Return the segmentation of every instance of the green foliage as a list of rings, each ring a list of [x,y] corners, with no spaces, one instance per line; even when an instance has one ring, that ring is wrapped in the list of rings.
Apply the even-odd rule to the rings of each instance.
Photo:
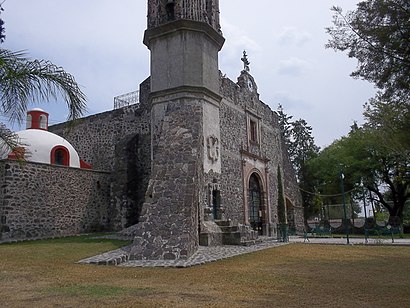
[[[19,146],[18,139],[17,135],[15,134],[11,131],[2,123],[0,123],[0,158],[1,158],[8,154],[10,149],[14,149],[18,147]]]
[[[279,223],[282,224],[286,224],[287,222],[286,213],[285,202],[285,198],[283,186],[282,176],[280,167],[278,165],[277,173],[278,193],[278,215]]]
[[[378,134],[380,146],[384,147],[384,150],[398,156],[405,157],[410,156],[410,105],[408,101],[386,101],[379,95],[369,101],[365,106],[364,116],[368,122],[364,126]]]
[[[410,198],[410,178],[409,157],[397,155],[385,145],[385,143],[380,137],[378,130],[367,127],[355,129],[347,136],[341,138],[322,151],[319,156],[308,163],[310,171],[317,180],[319,189],[321,193],[332,194],[341,191],[338,187],[340,179],[338,175],[342,169],[345,176],[344,180],[345,190],[352,190],[358,187],[362,181],[366,188],[372,192],[377,196],[377,200],[388,210],[392,219],[402,219],[403,210],[405,202]]]
[[[130,244],[130,241],[126,240],[121,240],[113,238],[110,238],[111,233],[92,233],[88,234],[84,234],[76,236],[72,236],[62,237],[47,239],[31,241],[14,242],[6,245],[30,245],[28,246],[37,245],[49,245],[72,244],[111,244],[115,247],[121,247]]]
[[[61,68],[47,61],[41,60],[29,60],[23,52],[14,52],[4,49],[0,49],[0,112],[9,116],[11,120],[16,120],[20,122],[24,119],[28,104],[36,102],[40,103],[50,99],[56,99],[61,96],[66,101],[69,111],[68,119],[72,120],[81,116],[85,109],[85,96],[76,82],[73,76],[67,73]]]
[[[311,163],[311,170],[323,175],[324,186],[330,187],[330,173],[335,174],[335,164],[342,164],[346,170],[347,179],[346,184],[352,188],[359,183],[359,179],[363,179],[365,187],[377,196],[377,200],[389,211],[390,220],[400,221],[403,217],[403,209],[406,201],[410,196],[410,168],[409,164],[410,150],[410,106],[409,102],[410,92],[410,2],[406,0],[366,0],[358,3],[356,10],[344,14],[340,7],[333,7],[334,16],[333,27],[326,28],[331,38],[326,46],[337,51],[347,51],[349,56],[358,59],[358,65],[352,76],[358,78],[362,78],[375,84],[380,90],[377,95],[366,104],[364,115],[367,121],[362,128],[354,126],[349,136],[342,138],[323,151],[317,161]]]
[[[25,119],[25,115],[28,105],[34,103],[42,103],[51,99],[56,99],[61,96],[67,104],[69,112],[68,120],[73,120],[79,118],[85,110],[86,106],[86,98],[73,76],[64,71],[61,67],[56,66],[48,61],[40,60],[31,60],[22,52],[15,52],[0,48],[0,114],[7,115],[12,122],[17,120],[20,124]],[[15,135],[10,132],[4,125],[0,123],[0,155],[9,149],[15,149],[20,144]],[[5,37],[4,32],[4,22],[0,17],[0,44],[4,41]],[[0,14],[3,10],[2,1],[0,4]]]
[[[291,144],[292,134],[291,129],[292,131],[292,124],[291,119],[294,117],[287,115],[284,111],[283,106],[279,103],[277,110],[278,120],[281,131],[285,144],[287,148],[290,148]]]
[[[314,142],[314,138],[312,134],[312,127],[308,125],[304,119],[299,119],[291,122],[293,116],[288,116],[284,111],[282,106],[279,104],[277,112],[279,121],[279,126],[281,130],[284,141],[289,154],[290,159],[299,180],[303,177],[304,166],[306,161],[317,155],[319,151],[319,147],[316,146]]]
[[[85,96],[76,82],[73,76],[67,73],[61,68],[47,61],[39,60],[30,60],[21,52],[14,52],[0,48],[0,113],[9,117],[12,122],[16,120],[20,123],[23,121],[28,105],[36,102],[41,103],[47,100],[54,99],[58,97],[62,97],[68,105],[69,113],[68,119],[72,120],[80,117],[85,110],[86,102]],[[20,144],[15,135],[14,136],[4,125],[0,125],[0,151],[4,152],[6,148],[14,149]]]
[[[320,149],[315,145],[312,133],[312,129],[305,120],[301,119],[292,122],[292,116],[288,116],[284,111],[282,106],[279,104],[277,112],[279,121],[279,124],[286,147],[288,151],[290,160],[295,171],[298,182],[301,189],[302,199],[305,211],[305,217],[309,217],[313,214],[316,214],[320,211],[314,204],[313,196],[305,191],[314,191],[314,179],[308,171],[306,165],[307,162],[317,156]]]
[[[387,222],[389,219],[389,213],[387,212],[376,212],[375,215],[376,221],[383,222]]]
[[[154,292],[149,288],[137,288],[122,287],[111,285],[91,284],[80,285],[74,284],[76,285],[61,286],[48,288],[42,291],[46,294],[52,296],[60,296],[79,297],[77,296],[85,297],[89,297],[99,299],[102,297],[109,297],[132,296],[146,296]]]
[[[410,200],[407,200],[404,209],[403,213],[404,211],[403,218],[403,225],[408,226],[410,226]]]
[[[333,22],[334,26],[326,29],[331,38],[326,46],[337,51],[347,51],[349,57],[358,59],[358,65],[352,76],[356,78],[362,78],[375,84],[380,90],[385,99],[407,101],[410,95],[410,2],[406,0],[368,0],[359,2],[355,11],[351,11],[344,14],[342,8],[333,6],[334,17]]]

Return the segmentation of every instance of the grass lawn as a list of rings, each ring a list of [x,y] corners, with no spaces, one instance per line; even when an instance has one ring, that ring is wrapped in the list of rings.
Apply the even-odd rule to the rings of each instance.
[[[124,242],[109,240],[98,240],[80,237],[0,245],[0,307],[7,307],[162,307],[367,307],[410,307],[410,247],[364,246],[334,246],[299,244],[292,244],[186,269],[152,268],[126,268],[75,264],[80,259],[122,246]]]

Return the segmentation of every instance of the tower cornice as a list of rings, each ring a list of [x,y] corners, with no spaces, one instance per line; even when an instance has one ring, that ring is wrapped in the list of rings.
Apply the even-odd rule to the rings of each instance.
[[[152,105],[166,101],[185,98],[196,99],[200,98],[206,100],[210,103],[218,107],[219,107],[222,99],[222,96],[204,87],[184,86],[174,88],[150,93],[150,100]]]
[[[196,21],[188,20],[181,19],[181,20],[174,21],[166,23],[154,28],[147,29],[144,34],[143,43],[150,49],[150,42],[154,39],[169,35],[174,32],[185,31],[189,31],[200,32],[204,34],[217,44],[220,51],[226,39],[217,31],[209,25],[205,23]]]

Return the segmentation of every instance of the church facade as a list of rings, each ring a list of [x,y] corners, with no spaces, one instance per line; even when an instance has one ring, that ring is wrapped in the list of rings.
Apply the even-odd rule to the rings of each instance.
[[[147,29],[144,36],[144,43],[151,52],[151,76],[140,84],[138,103],[81,119],[73,129],[63,124],[50,127],[51,131],[66,138],[74,147],[82,158],[94,168],[85,172],[103,172],[110,175],[108,191],[99,191],[110,199],[102,206],[104,215],[99,216],[100,230],[117,230],[133,239],[131,259],[174,259],[187,258],[195,252],[199,245],[246,244],[263,237],[278,237],[280,224],[287,224],[292,231],[301,232],[304,224],[300,193],[282,138],[276,113],[260,100],[257,85],[250,71],[246,53],[242,57],[244,66],[236,82],[223,76],[218,67],[218,53],[225,44],[219,22],[219,0],[172,1],[164,0],[149,0]]]

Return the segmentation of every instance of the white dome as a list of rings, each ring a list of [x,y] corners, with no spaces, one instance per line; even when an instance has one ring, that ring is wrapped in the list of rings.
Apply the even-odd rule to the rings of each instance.
[[[59,146],[63,146],[68,150],[69,154],[69,167],[75,167],[80,168],[80,161],[79,156],[77,152],[74,148],[68,141],[61,137],[48,131],[36,129],[31,129],[27,130],[24,130],[16,133],[19,137],[20,142],[26,150],[27,154],[25,158],[28,161],[51,164],[51,152],[54,147]]]
[[[35,107],[37,108],[33,108],[29,110],[26,111],[28,112],[35,111],[39,112],[43,112],[46,113],[43,109],[39,108]]]

